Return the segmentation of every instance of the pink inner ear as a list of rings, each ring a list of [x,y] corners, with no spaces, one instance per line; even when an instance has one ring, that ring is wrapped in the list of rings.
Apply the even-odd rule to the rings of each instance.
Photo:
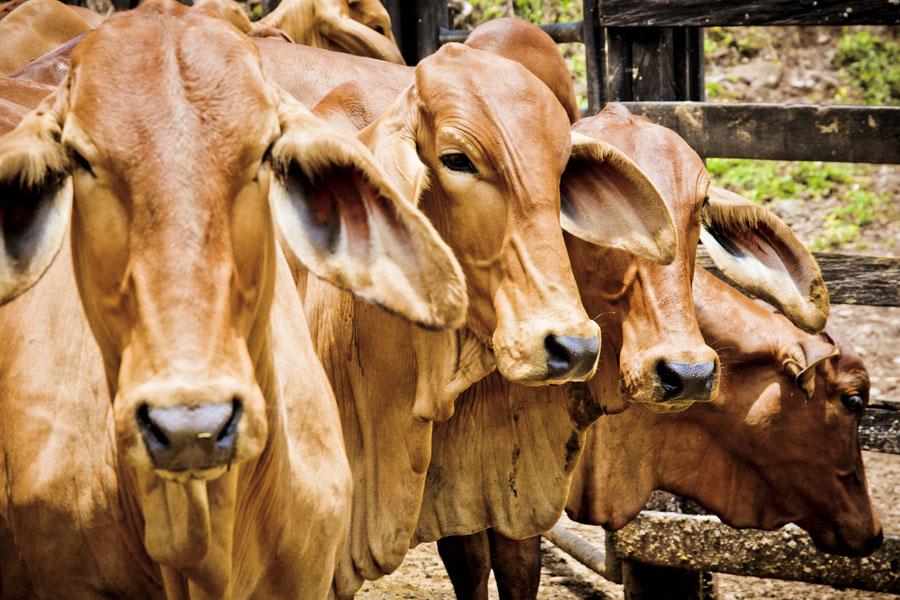
[[[793,281],[807,283],[808,275],[803,272],[802,267],[795,259],[793,252],[764,223],[760,222],[751,231],[741,227],[723,229],[714,226],[711,231],[727,251],[734,255],[734,249],[743,254],[751,255],[769,269],[776,271],[787,271]],[[726,243],[722,243],[722,237]],[[805,293],[810,292],[806,288]]]

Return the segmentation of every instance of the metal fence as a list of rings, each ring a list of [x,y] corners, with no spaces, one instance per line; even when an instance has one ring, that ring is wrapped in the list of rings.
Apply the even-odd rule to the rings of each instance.
[[[781,25],[900,25],[900,3],[895,0],[755,0],[583,0],[583,21],[541,26],[558,43],[582,42],[585,46],[588,81],[588,115],[598,111],[606,101],[623,101],[629,109],[677,131],[703,157],[886,163],[900,164],[900,106],[835,106],[704,102],[703,27]],[[843,587],[900,593],[900,537],[888,534],[883,548],[870,558],[855,559],[827,556],[817,551],[806,534],[794,527],[771,532],[733,530],[711,517],[646,511],[624,530],[607,533],[605,552],[559,526],[546,537],[606,578],[624,584],[627,598],[698,598],[711,596],[709,571],[828,584]],[[833,303],[900,307],[900,258],[816,252]],[[409,1],[384,0],[394,23],[394,33],[408,63],[413,64],[448,41],[464,41],[468,32],[451,29],[446,0]],[[859,433],[863,449],[900,454],[900,403],[875,398],[864,415]],[[697,261],[708,268],[714,267],[701,249]]]

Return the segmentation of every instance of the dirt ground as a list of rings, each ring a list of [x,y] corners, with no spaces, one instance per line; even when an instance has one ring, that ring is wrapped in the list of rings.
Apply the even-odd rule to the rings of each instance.
[[[760,40],[751,56],[729,57],[725,51],[709,58],[706,77],[726,91],[722,100],[774,102],[813,102],[828,103],[842,83],[829,62],[839,31],[835,28],[756,28]],[[853,344],[865,361],[871,377],[871,398],[900,401],[900,308],[834,305],[829,322]],[[425,544],[411,550],[402,566],[392,575],[366,585],[358,596],[367,600],[405,598],[454,599],[452,588],[434,544]],[[539,598],[549,600],[624,598],[622,586],[608,582],[544,540],[542,577]],[[892,199],[871,225],[862,229],[859,239],[834,251],[896,257],[900,240],[900,166],[881,165],[871,167],[868,184],[874,192],[888,192]],[[779,598],[810,600],[888,599],[894,595],[838,589],[825,586],[717,574],[718,596],[724,600],[757,600]],[[887,533],[900,534],[900,456],[866,452],[864,456],[872,498]],[[768,205],[785,219],[805,242],[811,242],[821,228],[827,211],[841,200],[839,193],[812,206],[801,200]],[[578,533],[603,548],[603,529],[571,524]],[[492,577],[489,597],[499,597]]]

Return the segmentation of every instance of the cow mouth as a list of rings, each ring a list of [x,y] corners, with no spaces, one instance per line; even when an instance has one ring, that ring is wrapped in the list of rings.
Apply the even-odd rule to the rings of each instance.
[[[216,466],[208,468],[180,470],[176,471],[161,469],[153,469],[154,474],[164,480],[182,484],[192,480],[207,481],[212,481],[224,475],[230,468],[230,463]]]

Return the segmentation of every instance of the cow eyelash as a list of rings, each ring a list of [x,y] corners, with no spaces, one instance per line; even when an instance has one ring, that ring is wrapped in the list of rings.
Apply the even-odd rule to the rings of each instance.
[[[459,152],[455,152],[453,153],[448,153],[440,156],[440,160],[445,167],[452,171],[469,173],[477,175],[478,171],[466,154]]]

